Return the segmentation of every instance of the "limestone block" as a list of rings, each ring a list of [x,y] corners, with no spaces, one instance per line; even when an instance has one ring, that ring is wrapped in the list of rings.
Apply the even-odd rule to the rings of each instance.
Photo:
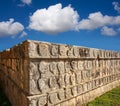
[[[70,74],[66,73],[64,77],[66,87],[67,86],[71,85],[70,84]]]
[[[40,92],[45,93],[49,91],[49,89],[46,79],[39,79],[38,82],[39,91],[42,91]]]
[[[39,93],[37,86],[37,82],[33,79],[30,80],[29,89],[30,87],[29,93],[31,94],[35,94]]]
[[[70,70],[74,72],[78,71],[78,65],[77,61],[71,61],[71,64],[70,62],[72,70]]]
[[[50,47],[51,58],[58,58],[59,54],[58,55],[59,51],[58,53],[59,49],[58,45],[54,44],[53,43]]]
[[[78,95],[82,93],[83,91],[83,85],[81,84],[77,86],[77,91]]]
[[[57,67],[60,75],[65,73],[65,66],[63,61],[61,61],[57,63]]]
[[[77,84],[80,84],[82,82],[82,78],[81,71],[77,73],[76,74],[76,80]]]
[[[59,105],[62,106],[69,106],[69,105],[68,101],[64,101],[66,102],[63,102]]]
[[[84,61],[78,61],[78,70],[82,71],[83,69],[84,71]]]
[[[58,97],[60,101],[66,100],[65,99],[65,93],[64,89],[62,89],[58,91]]]
[[[74,45],[73,51],[73,55],[74,53],[75,58],[79,58],[80,56],[79,47],[75,46]]]
[[[50,93],[49,96],[49,105],[54,105],[60,102],[58,95],[58,93],[56,92],[52,93]]]
[[[45,95],[40,95],[30,96],[26,97],[28,98],[28,106],[43,106],[47,105],[47,95],[43,94]]]
[[[29,73],[31,79],[38,80],[40,77],[39,69],[38,68],[37,64],[36,64],[32,62],[31,61],[29,67],[29,71],[30,75]],[[43,71],[43,70],[42,69],[42,71]]]
[[[56,104],[58,105],[54,105],[57,106],[62,106],[60,104]]]
[[[71,62],[69,61],[65,61],[65,71],[66,73],[70,73],[71,69],[72,71]]]
[[[71,91],[73,96],[77,96],[77,86],[75,86],[71,88]]]
[[[41,96],[40,98],[39,96],[38,105],[39,106],[45,106],[47,103],[47,97],[45,96]]]
[[[88,60],[84,62],[84,66],[86,70],[91,70],[92,68],[92,61],[88,61]]]
[[[88,83],[84,83],[83,86],[83,90],[84,92],[88,91],[87,84]]]
[[[65,87],[64,75],[60,75],[59,77],[58,75],[58,81],[57,82],[60,87],[61,88]]]
[[[37,45],[33,42],[30,42],[29,45],[29,49],[28,47],[29,53],[29,57],[38,57]]]
[[[50,66],[49,64],[50,68],[50,70],[53,74],[58,76],[58,73],[57,62],[50,62]]]
[[[64,45],[59,45],[59,58],[68,58],[67,54],[68,48],[68,46]]]
[[[50,58],[50,51],[49,48],[51,46],[45,43],[39,43],[38,46],[38,54],[43,58]]]
[[[40,73],[45,73],[49,71],[49,63],[45,62],[46,61],[41,61],[39,64],[39,69]]]
[[[68,46],[67,56],[70,58],[73,58],[74,57],[73,52],[73,47],[72,46]]]
[[[68,102],[69,106],[76,106],[76,102],[74,97],[72,100],[71,98]]]
[[[66,88],[65,91],[65,97],[66,99],[70,99],[72,96],[71,88]]]
[[[58,87],[57,79],[56,76],[52,76],[54,77],[50,77],[48,81],[49,87],[53,89],[57,89]]]
[[[83,102],[82,97],[82,95],[78,96],[77,95],[76,101],[76,103],[77,101],[76,106],[82,106]]]
[[[72,85],[75,85],[76,84],[76,80],[75,76],[76,78],[75,73],[72,73],[70,77],[70,81]]]
[[[29,104],[29,106],[37,106],[37,100],[31,100]]]

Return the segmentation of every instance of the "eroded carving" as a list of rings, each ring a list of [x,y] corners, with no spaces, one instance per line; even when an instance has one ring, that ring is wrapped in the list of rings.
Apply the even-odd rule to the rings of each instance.
[[[65,76],[64,80],[65,78],[65,82],[66,86],[69,85],[70,85],[70,74],[66,73]]]
[[[73,47],[72,46],[68,46],[69,49],[68,49],[67,53],[68,57],[73,57]]]
[[[71,88],[72,94],[73,96],[77,96],[77,87],[75,86]]]
[[[40,98],[39,96],[38,105],[39,106],[45,106],[47,103],[47,96],[41,96]]]
[[[78,70],[84,70],[84,61],[78,61]]]
[[[68,99],[72,97],[71,90],[70,88],[66,88],[65,93],[65,98]]]
[[[65,87],[64,76],[65,75],[60,75],[58,78],[58,83],[60,87]]]
[[[79,47],[74,47],[74,51],[73,49],[74,55],[75,57],[79,57],[80,55],[79,51]]]
[[[62,62],[58,62],[57,65],[58,70],[60,74],[61,74],[65,73],[65,69],[64,62],[60,61]]]
[[[31,62],[30,63],[30,68],[29,66],[30,74],[31,78],[35,80],[39,79],[40,75],[39,70],[38,72],[37,64],[35,64]]]
[[[76,81],[78,84],[82,82],[82,79],[81,72],[77,72],[79,73],[76,73]]]
[[[58,55],[58,45],[51,45],[51,54],[53,57],[57,57]]]
[[[72,70],[70,71],[78,71],[78,65],[77,61],[72,61],[71,64]]]
[[[50,62],[50,70],[53,74],[57,75],[58,73],[57,63],[55,62]]]
[[[51,104],[55,104],[59,102],[58,95],[57,93],[53,93],[49,94],[49,100]]]
[[[48,72],[49,70],[49,64],[47,62],[41,61],[39,64],[39,71],[42,73]]]
[[[37,106],[37,100],[31,100],[29,105],[32,106]]]
[[[68,47],[63,45],[60,45],[59,48],[60,56],[67,57],[67,53]]]
[[[34,79],[30,79],[30,93],[33,94],[38,92],[37,85]]]
[[[74,73],[72,73],[70,77],[71,84],[74,85],[76,84],[76,78],[74,77],[76,77]]]
[[[49,78],[49,83],[48,81],[50,88],[54,88],[58,87],[57,82],[57,80],[55,76]]]
[[[45,81],[43,79],[39,79],[38,82],[40,90],[42,90],[45,86]]]
[[[64,90],[60,90],[58,94],[59,101],[60,100],[64,100],[65,98],[65,94]]]
[[[70,62],[66,61],[65,64],[65,71],[69,73],[72,69],[71,64]]]
[[[38,52],[40,56],[49,56],[49,48],[47,44],[41,43],[40,43],[38,47]]]

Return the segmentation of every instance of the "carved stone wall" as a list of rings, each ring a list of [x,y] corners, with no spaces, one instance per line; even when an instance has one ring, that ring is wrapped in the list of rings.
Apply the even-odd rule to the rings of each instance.
[[[88,102],[117,86],[120,85],[120,53],[118,52],[109,51],[90,48],[75,46],[48,43],[44,42],[32,41],[28,40],[8,50],[4,51],[0,53],[0,85],[4,88],[5,92],[13,106],[80,106],[84,103]]]

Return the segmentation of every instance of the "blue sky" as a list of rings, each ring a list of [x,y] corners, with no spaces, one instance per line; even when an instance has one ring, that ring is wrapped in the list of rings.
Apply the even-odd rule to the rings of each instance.
[[[120,51],[120,1],[118,0],[65,0],[0,0],[0,51],[11,47],[16,44],[20,43],[20,42],[28,39],[35,40],[50,42],[67,44],[74,45],[84,46],[94,48],[104,49],[111,50]]]

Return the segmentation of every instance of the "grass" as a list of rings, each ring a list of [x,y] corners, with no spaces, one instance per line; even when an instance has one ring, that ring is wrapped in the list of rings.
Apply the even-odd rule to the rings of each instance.
[[[112,90],[108,92],[97,98],[91,102],[86,105],[89,106],[120,106],[120,86],[116,88],[115,88]]]

